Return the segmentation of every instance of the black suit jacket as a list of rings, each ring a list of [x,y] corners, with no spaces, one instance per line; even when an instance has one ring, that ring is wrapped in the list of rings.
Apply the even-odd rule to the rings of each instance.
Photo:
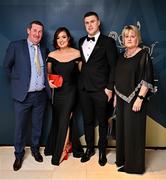
[[[87,62],[85,60],[83,53],[82,47],[83,43],[87,36],[81,38],[79,42],[79,48],[83,59],[83,63],[79,79],[79,89],[82,90],[84,89],[90,91],[97,91],[102,90],[105,88],[109,88],[107,89],[113,90],[114,82],[114,77],[115,67],[117,56],[117,51],[116,44],[113,38],[100,34],[100,35],[92,52]]]

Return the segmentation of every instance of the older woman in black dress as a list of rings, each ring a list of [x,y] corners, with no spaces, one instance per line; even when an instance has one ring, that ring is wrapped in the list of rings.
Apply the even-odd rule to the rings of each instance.
[[[153,92],[153,72],[152,63],[148,53],[145,49],[141,49],[139,46],[141,42],[141,37],[139,29],[135,26],[131,25],[129,26],[125,26],[122,32],[122,38],[125,49],[125,51],[120,54],[117,64],[116,70],[115,85],[115,89],[116,95],[115,100],[117,117],[116,122],[116,163],[119,168],[118,171],[130,173],[136,173],[140,174],[144,173],[145,169],[145,152],[146,118],[146,114],[147,98],[150,92]]]
[[[63,160],[68,158],[68,153],[71,152],[71,143],[73,150],[73,157],[81,157],[83,153],[83,150],[79,141],[78,132],[76,134],[71,132],[76,132],[78,128],[76,126],[76,122],[72,121],[73,111],[74,113],[74,108],[76,104],[77,86],[77,82],[78,70],[81,62],[80,53],[77,49],[72,48],[72,38],[70,33],[68,29],[64,27],[59,27],[54,35],[54,39],[53,43],[56,50],[49,53],[47,61],[47,66],[48,74],[57,74],[63,76],[63,82],[62,87],[57,87],[53,84],[52,80],[49,80],[49,84],[53,91],[53,100],[52,111],[53,113],[51,129],[47,141],[45,151],[45,155],[52,155],[52,164],[59,165]],[[73,129],[71,131],[70,126],[72,122],[73,126]],[[70,139],[70,135],[72,136]]]

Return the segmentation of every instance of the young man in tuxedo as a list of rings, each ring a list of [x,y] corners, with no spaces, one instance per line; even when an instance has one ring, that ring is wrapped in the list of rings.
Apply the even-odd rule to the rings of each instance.
[[[82,157],[80,162],[85,162],[89,160],[91,156],[95,155],[94,144],[94,124],[95,120],[98,120],[99,126],[99,139],[98,143],[99,153],[99,159],[98,163],[103,167],[107,161],[106,157],[107,135],[107,120],[106,115],[107,107],[108,103],[112,97],[113,88],[114,82],[114,74],[115,64],[117,57],[117,50],[115,41],[111,38],[102,34],[100,31],[100,20],[98,14],[95,12],[89,12],[84,15],[84,20],[85,28],[87,32],[87,36],[82,37],[79,42],[79,47],[83,60],[82,68],[81,70],[79,82],[80,98],[81,106],[83,114],[85,137],[87,147],[86,151]]]
[[[39,142],[41,134],[42,124],[43,119],[48,97],[50,94],[50,89],[47,80],[46,65],[47,49],[40,44],[43,34],[44,28],[43,24],[39,21],[34,21],[29,24],[27,31],[28,36],[27,39],[16,41],[11,42],[8,47],[5,57],[4,62],[4,67],[11,81],[12,95],[14,101],[15,117],[15,136],[14,140],[15,154],[15,160],[13,166],[14,171],[19,170],[22,166],[22,164],[25,152],[24,148],[26,143],[25,140],[27,128],[27,124],[30,123],[30,115],[32,119],[31,138],[31,149],[32,155],[36,161],[41,162],[43,161],[43,157],[41,155],[39,151]]]

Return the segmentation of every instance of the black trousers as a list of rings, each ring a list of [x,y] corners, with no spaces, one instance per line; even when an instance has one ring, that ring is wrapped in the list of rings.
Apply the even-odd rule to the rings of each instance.
[[[94,146],[94,128],[95,120],[97,120],[99,124],[99,137],[98,146],[100,151],[105,151],[105,149],[107,145],[107,130],[108,126],[106,114],[107,112],[107,104],[108,98],[104,91],[104,90],[95,92],[85,91],[80,91],[80,99],[81,107],[83,115],[84,126],[86,145],[87,143],[87,148],[93,148]]]
[[[117,95],[116,121],[116,163],[119,165],[124,165],[125,171],[131,173],[143,173],[145,170],[145,150],[146,120],[146,100],[144,101],[143,102],[142,106],[141,111],[137,112],[132,111],[132,107],[135,100],[135,98],[129,103],[126,102],[119,97]]]

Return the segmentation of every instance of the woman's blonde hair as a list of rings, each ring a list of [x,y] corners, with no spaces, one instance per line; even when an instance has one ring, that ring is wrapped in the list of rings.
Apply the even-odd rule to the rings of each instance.
[[[137,26],[132,25],[128,25],[124,27],[122,31],[122,35],[121,33],[122,37],[122,45],[125,46],[124,44],[124,40],[125,34],[129,32],[130,30],[135,32],[138,42],[138,44],[139,46],[142,41],[141,35],[140,31]]]

